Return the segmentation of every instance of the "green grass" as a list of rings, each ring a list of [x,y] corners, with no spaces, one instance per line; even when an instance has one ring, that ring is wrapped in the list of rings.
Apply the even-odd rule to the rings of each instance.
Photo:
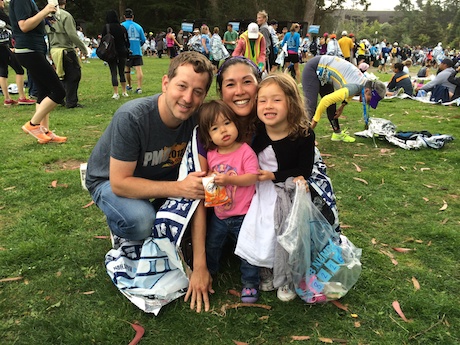
[[[105,272],[104,256],[111,246],[109,240],[94,238],[98,235],[108,235],[108,229],[102,213],[94,206],[83,208],[90,200],[88,193],[81,189],[78,166],[87,160],[92,148],[109,122],[114,112],[124,100],[112,101],[109,70],[99,60],[83,65],[83,77],[80,87],[80,102],[87,107],[80,109],[59,108],[51,114],[51,129],[70,138],[64,145],[38,145],[32,137],[21,132],[21,125],[31,118],[33,109],[27,106],[3,107],[1,111],[0,238],[0,279],[21,276],[22,280],[0,283],[0,344],[127,344],[135,335],[128,322],[139,322],[146,330],[141,344],[233,344],[233,340],[255,344],[288,344],[292,335],[309,335],[312,339],[299,343],[320,344],[322,338],[344,339],[349,344],[458,344],[460,340],[460,313],[459,234],[460,226],[458,173],[460,157],[457,140],[439,150],[406,151],[379,140],[374,148],[372,139],[357,138],[354,144],[331,142],[329,125],[325,116],[316,128],[318,145],[325,158],[337,197],[343,231],[355,245],[363,249],[363,272],[355,287],[340,301],[349,307],[348,313],[331,304],[308,306],[298,299],[289,303],[279,302],[275,293],[262,293],[260,303],[272,306],[271,310],[251,308],[229,309],[224,316],[221,312],[222,305],[239,301],[226,290],[240,288],[237,260],[229,259],[227,269],[213,282],[216,293],[211,299],[212,312],[196,314],[180,299],[163,308],[158,317],[142,312],[119,293]],[[428,130],[433,133],[458,135],[460,108],[426,105],[412,100],[383,100],[375,111],[371,109],[371,116],[388,118],[401,130]],[[169,59],[147,58],[144,67],[144,96],[161,91],[161,77],[168,67]],[[347,106],[342,124],[352,133],[363,129],[361,104],[353,102]],[[394,300],[399,302],[410,323],[404,322],[391,307]],[[393,246],[415,249],[405,254],[392,251]],[[391,252],[399,264],[395,265],[382,251]],[[420,291],[413,287],[412,276],[420,282]],[[389,80],[389,74],[381,74],[381,80]],[[216,97],[213,85],[209,97]],[[357,181],[355,177],[365,179],[368,184]],[[445,201],[449,207],[440,211]],[[58,187],[50,187],[55,179]],[[15,82],[12,72],[9,82]],[[363,171],[358,172],[354,163]]]

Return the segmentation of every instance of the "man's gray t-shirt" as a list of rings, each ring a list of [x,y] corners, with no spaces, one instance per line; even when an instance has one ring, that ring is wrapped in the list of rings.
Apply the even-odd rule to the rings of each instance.
[[[195,119],[192,117],[185,121],[176,129],[168,128],[161,120],[158,108],[158,98],[160,94],[154,96],[141,98],[126,103],[116,111],[111,122],[95,146],[89,158],[86,175],[86,186],[91,193],[99,183],[109,180],[109,167],[110,157],[123,161],[129,162],[138,161],[133,176],[160,181],[173,181],[177,179],[179,166],[195,125]]]

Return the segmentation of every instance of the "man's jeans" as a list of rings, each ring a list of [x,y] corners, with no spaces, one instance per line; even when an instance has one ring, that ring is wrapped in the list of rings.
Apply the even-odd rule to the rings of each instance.
[[[106,216],[108,225],[112,233],[117,236],[127,239],[134,240],[142,240],[151,235],[152,229],[154,223],[156,212],[151,202],[147,200],[132,199],[118,196],[113,193],[110,185],[110,181],[105,181],[97,186],[91,193],[92,198],[96,204]]]
[[[224,245],[229,236],[233,242],[236,243],[243,220],[245,216],[234,216],[221,220],[213,213],[207,232],[206,243],[206,253],[208,270],[213,274],[217,273],[219,269],[219,263]],[[240,268],[241,274],[241,281],[244,288],[259,288],[259,268],[250,264],[244,259],[240,258],[241,262]]]

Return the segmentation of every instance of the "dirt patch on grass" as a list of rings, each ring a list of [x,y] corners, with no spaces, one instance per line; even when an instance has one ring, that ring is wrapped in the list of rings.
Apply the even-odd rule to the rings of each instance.
[[[67,161],[62,160],[58,160],[58,161],[48,164],[45,166],[45,170],[49,172],[49,171],[60,170],[76,170],[80,168],[80,164],[85,162],[86,161],[72,160],[65,160]]]

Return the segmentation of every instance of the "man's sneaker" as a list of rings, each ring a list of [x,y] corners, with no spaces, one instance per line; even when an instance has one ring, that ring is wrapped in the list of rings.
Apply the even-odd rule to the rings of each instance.
[[[67,137],[59,136],[55,134],[55,133],[50,130],[45,129],[47,128],[42,127],[42,129],[45,134],[51,138],[52,139],[48,142],[60,143],[64,143],[67,141]]]
[[[7,106],[16,105],[18,102],[12,99],[7,99],[9,100],[4,100],[4,106]]]
[[[142,89],[141,88],[137,88],[135,92],[137,94],[142,94]]]
[[[405,93],[405,92],[404,88],[399,88],[396,94],[396,96],[399,96]]]
[[[287,302],[292,300],[295,299],[296,295],[296,293],[290,289],[289,285],[287,284],[277,289],[279,290],[277,292],[277,297],[282,301]]]
[[[120,98],[119,94],[115,93],[114,93],[112,97],[112,99],[118,100]]]
[[[128,93],[127,92],[123,92],[122,95],[122,97],[129,97]]]
[[[126,89],[127,91],[131,91],[132,89],[132,87],[128,85],[127,84]]]
[[[36,138],[40,144],[45,144],[52,140],[51,139],[50,136],[46,135],[42,129],[43,127],[39,125],[32,126],[28,120],[22,127],[22,129],[24,132],[29,134]]]
[[[260,290],[265,291],[272,291],[274,290],[273,279],[273,270],[268,268],[261,268],[259,269],[260,281]]]
[[[352,142],[355,142],[356,139],[348,135],[346,131],[344,130],[340,133],[336,133],[334,132],[331,137],[331,140],[334,141]]]
[[[19,105],[32,105],[36,104],[36,100],[24,98],[19,98],[17,102],[18,102]]]
[[[241,301],[244,303],[253,303],[257,302],[259,296],[258,294],[258,290],[254,288],[243,288],[241,294]]]

